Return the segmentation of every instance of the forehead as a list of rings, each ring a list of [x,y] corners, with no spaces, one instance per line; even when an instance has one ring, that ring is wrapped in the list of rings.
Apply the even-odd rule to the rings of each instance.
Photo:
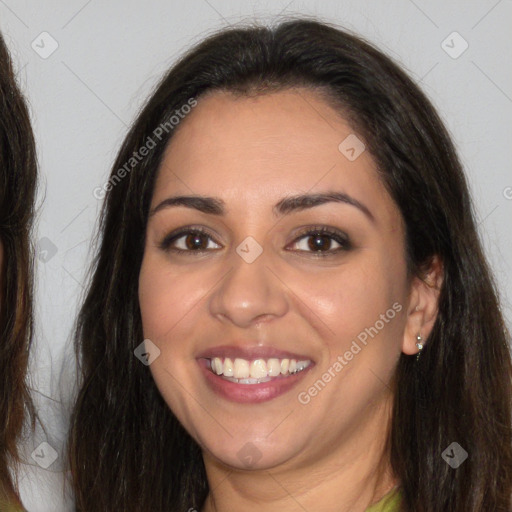
[[[173,193],[211,195],[222,197],[233,213],[273,204],[286,195],[337,190],[365,201],[379,215],[396,215],[396,208],[378,177],[375,164],[368,151],[364,151],[352,162],[338,146],[349,137],[358,144],[354,131],[346,121],[314,91],[301,89],[275,92],[253,97],[238,97],[226,92],[216,92],[198,100],[198,104],[179,125],[167,148],[159,171],[154,193],[153,204]]]

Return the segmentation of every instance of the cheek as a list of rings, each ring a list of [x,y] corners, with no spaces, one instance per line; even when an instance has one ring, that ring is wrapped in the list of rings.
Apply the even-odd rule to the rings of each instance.
[[[197,273],[175,269],[171,270],[169,264],[160,255],[148,254],[143,261],[139,277],[139,287],[138,291],[144,338],[149,339],[160,349],[160,355],[150,364],[150,371],[159,390],[170,408],[182,418],[187,418],[191,415],[186,395],[179,391],[183,388],[193,389],[194,385],[190,380],[194,372],[190,368],[196,364],[190,353],[190,343],[196,334],[197,324],[194,318],[194,312],[205,294],[206,280]]]
[[[179,323],[183,326],[187,322],[182,322],[185,317],[193,311],[194,307],[198,306],[207,291],[209,281],[203,273],[180,269],[174,269],[159,256],[150,255],[143,260],[139,280],[139,302],[143,324],[144,336],[163,341],[171,336],[173,329],[180,329]]]
[[[391,377],[401,351],[403,330],[405,321],[405,274],[399,264],[377,252],[367,251],[349,264],[337,268],[325,275],[303,281],[299,293],[312,312],[308,316],[321,319],[322,331],[318,330],[322,345],[319,352],[323,354],[318,368],[325,372],[331,369],[331,374],[344,376],[335,380],[330,392],[324,394],[322,399],[332,407],[337,407],[336,402],[337,391],[344,389],[361,398],[372,396],[382,385],[375,375],[386,381]],[[331,379],[331,375],[326,375],[326,379]]]
[[[403,300],[402,277],[399,267],[395,268],[376,254],[369,253],[348,264],[333,268],[332,272],[318,273],[314,276],[296,275],[293,280],[294,284],[294,291],[311,311],[310,316],[315,316],[323,322],[326,336],[324,340],[330,340],[328,344],[335,344],[356,336],[367,327],[374,325],[379,319],[395,302]]]

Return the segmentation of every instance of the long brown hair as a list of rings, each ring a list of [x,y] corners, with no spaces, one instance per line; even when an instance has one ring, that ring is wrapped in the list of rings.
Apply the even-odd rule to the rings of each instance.
[[[10,470],[18,461],[17,441],[28,412],[33,410],[26,383],[26,374],[32,326],[32,286],[33,266],[30,239],[33,218],[37,171],[35,144],[27,107],[15,79],[12,63],[3,39],[0,34],[0,240],[3,250],[3,262],[0,278],[1,286],[0,297],[0,498],[7,498],[10,502],[20,504]]]
[[[169,129],[150,153],[126,171],[126,164],[185,103],[207,92],[223,90],[242,95],[258,94],[295,87],[307,87],[322,91],[328,100],[351,124],[376,161],[381,179],[401,212],[406,228],[407,267],[411,275],[421,276],[423,267],[437,254],[445,267],[437,320],[419,360],[402,353],[395,373],[396,393],[390,439],[391,461],[403,495],[402,511],[449,512],[511,511],[512,485],[512,430],[511,425],[512,365],[506,328],[499,307],[496,288],[479,241],[468,185],[450,137],[430,101],[396,63],[368,43],[332,25],[312,19],[287,20],[273,28],[255,26],[227,29],[211,36],[192,49],[171,68],[140,113],[122,145],[113,168],[101,216],[99,244],[88,292],[78,319],[75,344],[79,354],[81,386],[72,419],[69,452],[78,512],[97,512],[150,510],[156,512],[201,509],[209,489],[199,446],[182,427],[160,395],[148,369],[132,354],[143,338],[137,286],[144,248],[146,223],[156,174],[173,130]],[[441,455],[455,441],[467,451],[470,457],[456,469],[449,466]]]

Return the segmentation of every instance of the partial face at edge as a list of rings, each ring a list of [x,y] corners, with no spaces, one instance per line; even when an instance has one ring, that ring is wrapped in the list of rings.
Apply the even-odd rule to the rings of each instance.
[[[367,150],[352,162],[337,147],[354,131],[337,113],[310,90],[277,92],[254,98],[239,98],[219,92],[200,99],[197,107],[187,116],[169,144],[155,184],[151,210],[159,210],[149,217],[145,250],[139,281],[139,297],[144,333],[160,350],[160,356],[149,366],[160,392],[178,419],[207,452],[229,466],[245,467],[240,450],[250,441],[262,456],[253,467],[273,467],[280,464],[309,463],[329,451],[355,429],[365,424],[370,410],[389,398],[387,387],[401,352],[411,349],[404,338],[410,289],[406,271],[403,224],[398,209],[377,177],[374,162]],[[313,363],[294,378],[296,383],[279,395],[260,401],[239,401],[223,395],[205,374],[204,361],[200,356],[220,345],[238,349],[269,348],[285,353],[297,354]],[[272,208],[286,196],[333,192],[345,194],[363,206],[334,201],[277,216]],[[180,195],[214,196],[224,201],[225,215],[214,215],[186,207],[161,205],[167,198]],[[203,229],[207,234],[183,234],[174,239],[168,235],[191,227]],[[335,238],[303,234],[323,227],[335,232]]]

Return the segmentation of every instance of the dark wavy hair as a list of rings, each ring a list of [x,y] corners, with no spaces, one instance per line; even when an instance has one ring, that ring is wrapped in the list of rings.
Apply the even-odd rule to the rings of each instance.
[[[407,229],[405,238],[409,276],[420,276],[436,254],[443,262],[444,278],[439,297],[437,320],[419,360],[402,353],[396,368],[394,407],[389,441],[391,462],[403,495],[402,511],[447,512],[511,511],[512,457],[511,401],[512,367],[507,331],[499,308],[498,295],[477,231],[474,209],[465,177],[451,139],[430,101],[400,67],[368,42],[318,19],[287,19],[274,27],[250,26],[225,29],[210,36],[189,51],[169,70],[137,117],[123,143],[114,164],[100,220],[98,247],[87,295],[78,318],[75,343],[80,361],[80,388],[72,418],[69,443],[69,458],[78,512],[147,511],[157,512],[201,509],[209,490],[199,445],[185,431],[162,398],[147,368],[132,354],[143,338],[137,288],[145,241],[145,231],[155,180],[164,150],[174,131],[170,129],[160,143],[121,179],[112,180],[155,130],[192,98],[222,89],[240,96],[262,94],[293,88],[317,90],[350,124],[374,157],[381,179],[400,210]],[[469,453],[469,458],[457,469],[450,468],[440,455],[455,440]]]
[[[37,175],[37,162],[34,138],[25,101],[17,85],[11,60],[3,39],[0,34],[0,239],[3,249],[3,263],[0,276],[1,289],[0,295],[0,499],[7,499],[12,503],[20,504],[9,467],[19,462],[17,442],[28,413],[34,414],[26,382],[26,375],[32,328],[32,307],[33,255],[30,239],[33,220]]]

